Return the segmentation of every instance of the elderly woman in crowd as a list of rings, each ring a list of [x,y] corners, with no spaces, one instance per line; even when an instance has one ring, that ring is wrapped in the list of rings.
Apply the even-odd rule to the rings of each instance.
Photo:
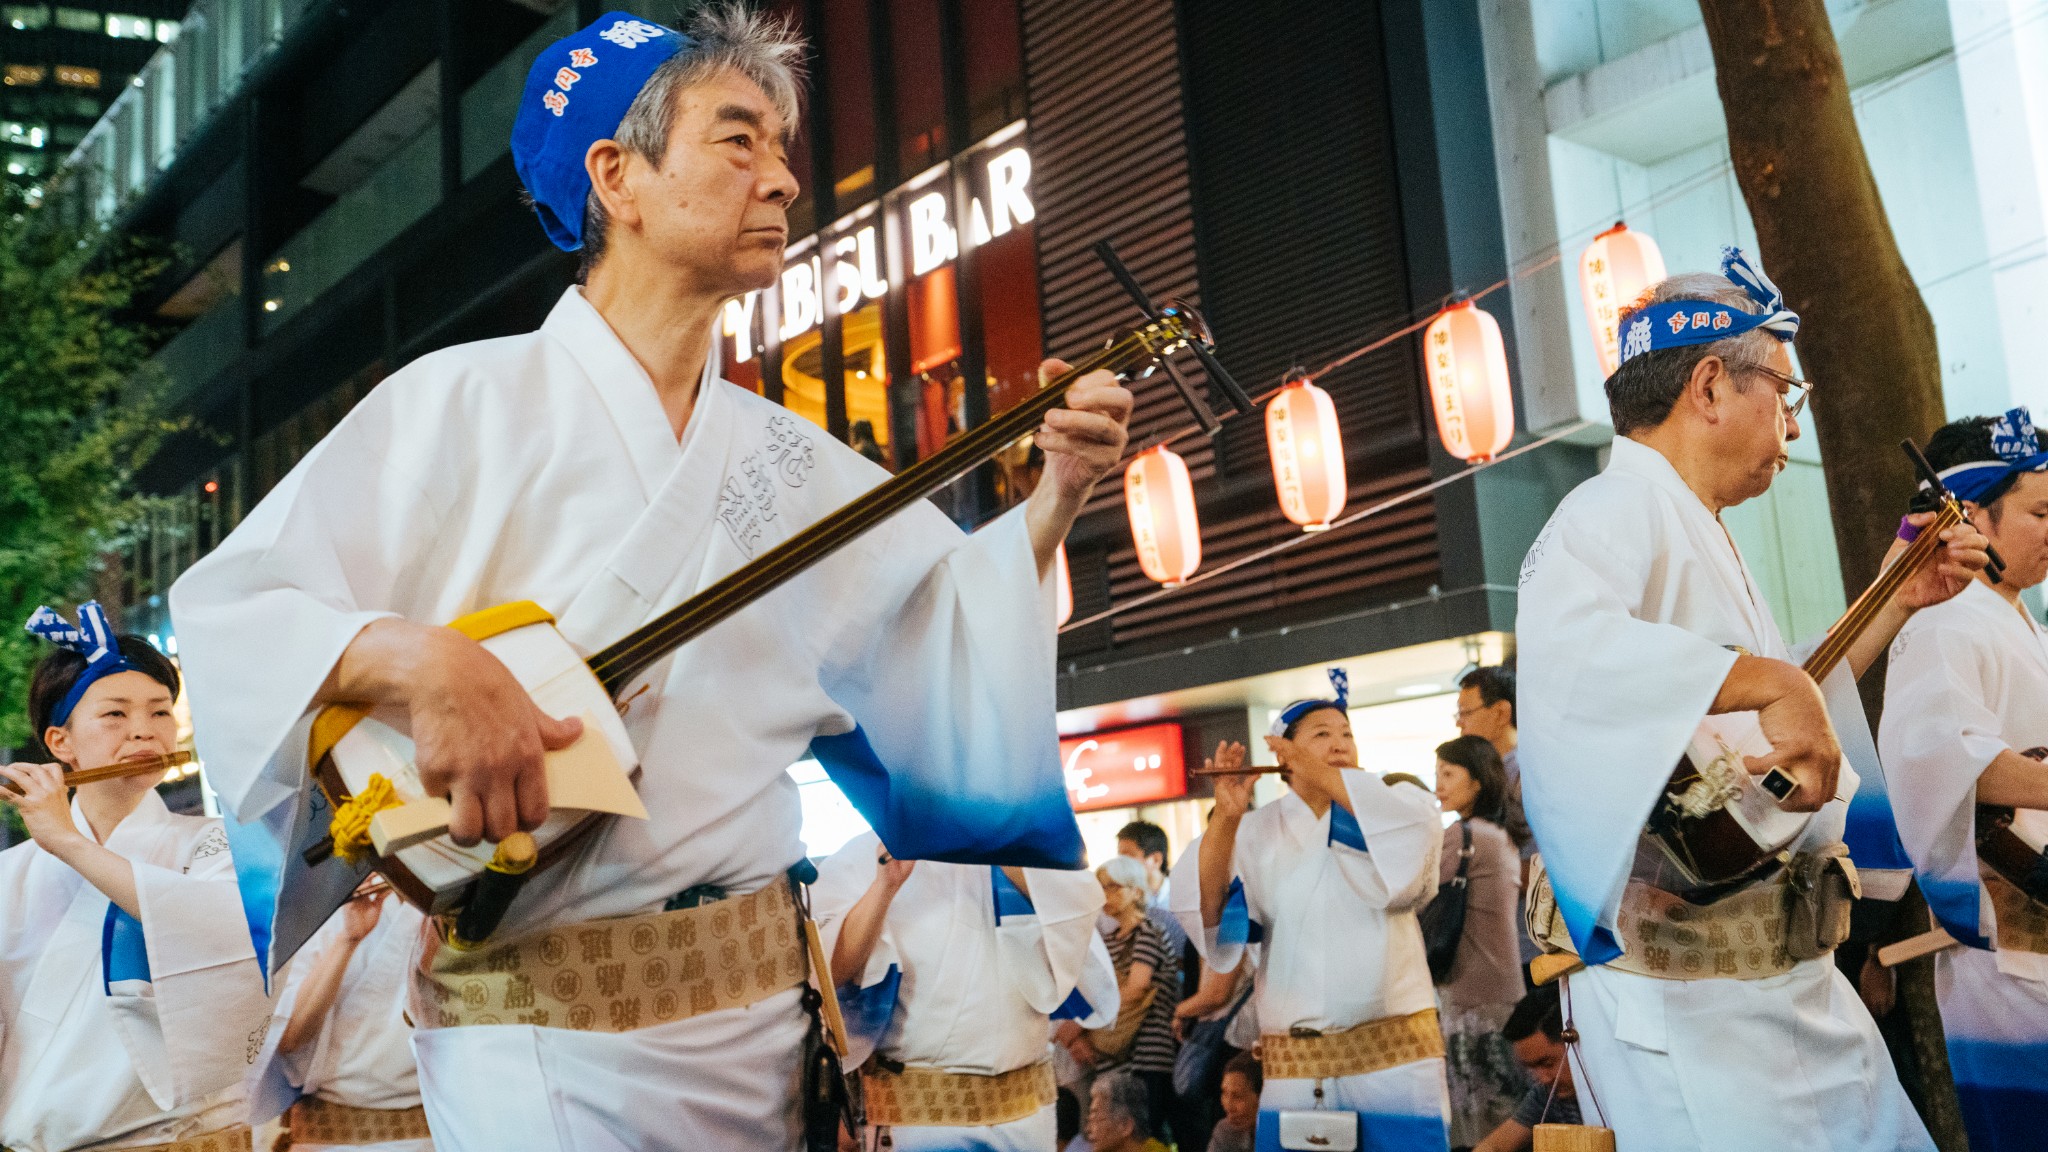
[[[1121,995],[1121,1013],[1115,1025],[1085,1032],[1067,1022],[1055,1036],[1078,1062],[1098,1074],[1121,1072],[1129,1074],[1149,1095],[1148,1115],[1156,1122],[1171,1115],[1174,1102],[1172,1075],[1179,1046],[1173,1032],[1174,1015],[1180,996],[1179,958],[1156,921],[1148,917],[1150,891],[1146,866],[1137,859],[1120,855],[1106,861],[1095,870],[1104,895],[1104,913],[1113,927],[1105,926],[1105,942],[1114,964]]]
[[[1151,1134],[1147,1088],[1127,1073],[1111,1072],[1095,1079],[1084,1134],[1095,1152],[1168,1152],[1167,1146]]]
[[[1441,893],[1448,894],[1462,883],[1467,907],[1454,961],[1437,986],[1446,1048],[1452,1116],[1451,1142],[1454,1147],[1477,1143],[1512,1114],[1527,1081],[1500,1029],[1523,994],[1519,946],[1521,931],[1516,914],[1521,866],[1515,844],[1503,825],[1510,788],[1502,760],[1493,743],[1476,735],[1463,735],[1437,747],[1436,794],[1443,811],[1459,818],[1444,831],[1439,877]]]

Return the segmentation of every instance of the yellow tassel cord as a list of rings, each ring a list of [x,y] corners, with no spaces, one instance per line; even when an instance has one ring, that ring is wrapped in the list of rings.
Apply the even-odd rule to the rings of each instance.
[[[391,782],[380,774],[373,773],[364,788],[336,809],[330,823],[330,832],[335,854],[352,866],[359,864],[365,853],[371,850],[370,822],[377,813],[403,804]]]

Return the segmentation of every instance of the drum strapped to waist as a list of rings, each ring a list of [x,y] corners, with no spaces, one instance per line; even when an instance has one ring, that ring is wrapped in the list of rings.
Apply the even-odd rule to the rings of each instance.
[[[953,1073],[925,1066],[891,1064],[876,1057],[863,1066],[860,1075],[868,1122],[878,1127],[978,1127],[1007,1123],[1031,1116],[1056,1102],[1057,1088],[1051,1062],[1045,1061],[996,1075]]]
[[[1847,937],[1852,906],[1861,885],[1843,846],[1836,844],[1819,852],[1796,855],[1776,877],[1706,905],[1697,905],[1636,879],[1627,882],[1617,920],[1617,937],[1623,953],[1602,966],[1662,980],[1761,979],[1790,972],[1801,962],[1827,955]],[[1540,856],[1535,859],[1525,914],[1528,933],[1551,955],[1577,957]],[[1544,964],[1531,964],[1543,984],[1577,965]]]
[[[1262,1035],[1258,1041],[1259,1056],[1266,1079],[1323,1079],[1367,1074],[1446,1054],[1436,1009],[1432,1008],[1405,1015],[1380,1018],[1341,1030],[1326,1032],[1304,1029]]]
[[[423,1106],[398,1109],[361,1108],[304,1096],[292,1105],[286,1116],[285,1125],[292,1144],[314,1144],[352,1146],[407,1140],[431,1139],[431,1135]]]
[[[447,946],[438,933],[430,934],[412,982],[410,1017],[419,1028],[520,1024],[598,1032],[625,1032],[755,1003],[804,984],[810,967],[797,901],[788,878],[780,876],[758,892],[688,908],[566,925],[467,952]]]

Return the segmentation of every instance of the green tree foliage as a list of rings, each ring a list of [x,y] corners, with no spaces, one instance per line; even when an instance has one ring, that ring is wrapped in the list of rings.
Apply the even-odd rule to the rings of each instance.
[[[33,205],[33,192],[18,184],[0,184],[0,419],[6,424],[0,452],[0,747],[20,747],[29,735],[25,707],[28,677],[42,645],[20,626],[38,604],[49,603],[69,615],[75,602],[89,597],[99,559],[139,522],[147,502],[131,486],[133,475],[177,425],[164,416],[165,378],[148,360],[158,333],[131,314],[131,304],[165,266],[164,256],[136,242],[64,227]]]

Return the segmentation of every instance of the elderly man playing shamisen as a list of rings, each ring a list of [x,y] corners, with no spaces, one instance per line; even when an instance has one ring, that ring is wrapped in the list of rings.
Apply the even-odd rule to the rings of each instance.
[[[1821,689],[1795,662],[1720,517],[1723,510],[1763,494],[1784,464],[1805,395],[1787,354],[1799,322],[1771,283],[1736,249],[1727,250],[1722,277],[1686,274],[1657,283],[1622,320],[1624,362],[1605,384],[1616,432],[1609,468],[1568,495],[1532,548],[1522,570],[1519,614],[1521,755],[1525,804],[1569,938],[1554,933],[1550,946],[1574,951],[1591,968],[1568,978],[1567,1009],[1579,1035],[1586,1117],[1612,1127],[1622,1150],[1923,1149],[1933,1146],[1903,1092],[1871,1017],[1827,955],[1836,908],[1819,910],[1797,942],[1787,877],[1835,870],[1855,773],[1845,766],[1830,713],[1864,733],[1853,684],[1913,611],[1955,595],[1985,563],[1984,539],[1966,524],[1943,530],[1944,551],[1902,588]],[[1707,904],[1679,907],[1643,827],[1682,754],[1708,717],[1710,727],[1755,722],[1772,751],[1744,762],[1753,775],[1777,768],[1797,783],[1784,807],[1814,813],[1793,845],[1793,867]],[[1832,882],[1845,901],[1853,883]]]
[[[449,348],[418,360],[379,385],[171,594],[213,780],[245,829],[284,827],[275,814],[305,803],[306,716],[330,701],[372,704],[409,716],[423,789],[450,801],[455,842],[497,841],[548,816],[542,753],[576,740],[579,720],[545,715],[495,656],[444,623],[498,603],[536,601],[582,652],[608,645],[886,479],[881,469],[784,410],[718,378],[712,327],[724,301],[775,282],[797,187],[785,154],[798,114],[797,41],[774,19],[718,6],[678,32],[617,12],[541,52],[514,125],[513,157],[551,240],[583,255],[583,273],[537,332]],[[789,914],[788,870],[803,860],[797,791],[785,770],[810,749],[857,793],[878,833],[908,857],[1074,869],[1083,850],[1061,783],[1053,718],[1054,598],[1046,577],[1076,511],[1122,452],[1131,397],[1105,373],[1081,380],[1035,435],[1047,468],[1029,502],[968,538],[928,504],[912,508],[657,663],[621,691],[648,820],[614,820],[527,882],[491,943],[506,1002],[476,1005],[427,940],[412,1001],[422,1092],[436,1146],[444,1150],[776,1149],[798,1140],[797,1080],[806,1030],[801,937],[775,929],[766,956],[682,948],[724,926]],[[310,927],[287,889],[270,924],[273,961]],[[704,964],[698,996],[618,993]],[[271,847],[289,890],[304,851]]]

